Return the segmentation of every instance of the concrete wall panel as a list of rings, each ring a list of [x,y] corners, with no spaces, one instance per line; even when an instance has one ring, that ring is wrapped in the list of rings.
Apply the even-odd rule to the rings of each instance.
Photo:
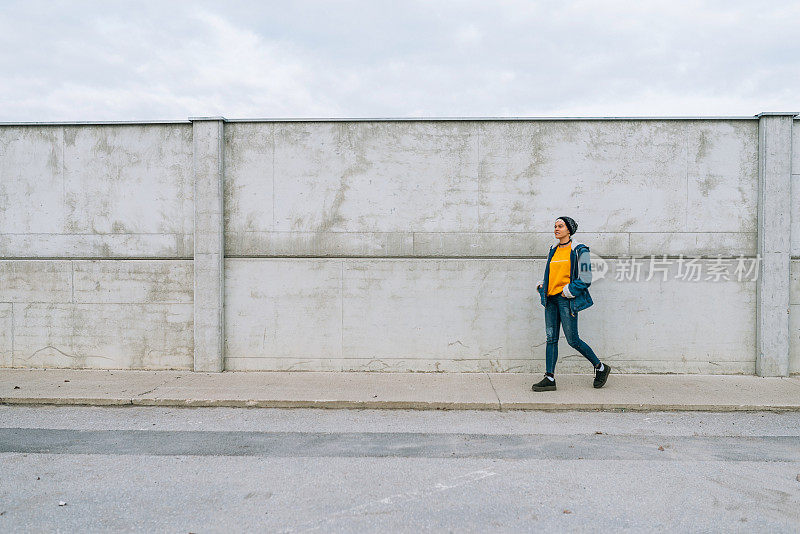
[[[481,231],[541,231],[551,228],[557,215],[574,215],[582,230],[589,232],[680,231],[684,229],[686,206],[687,124],[681,121],[622,121],[614,123],[573,121],[533,122],[499,122],[481,123]]]
[[[533,299],[531,270],[539,261],[511,260],[500,261],[486,260],[386,260],[382,261],[350,261],[345,263],[344,280],[343,353],[348,357],[370,360],[427,360],[498,359],[504,357],[531,357],[531,347],[535,344],[536,332],[531,327],[537,310]]]
[[[191,261],[158,260],[138,261],[85,261],[77,260],[73,262],[74,303],[193,303],[192,283],[193,279],[193,267]]]
[[[342,336],[341,284],[342,262],[337,260],[225,259],[225,288],[226,294],[225,317],[225,340],[226,368],[232,369],[231,360],[266,356],[292,359],[341,358]]]
[[[0,128],[0,254],[6,257],[184,257],[191,254],[192,215],[191,146],[191,130],[188,125],[176,124],[129,125],[22,126]]]
[[[534,286],[544,267],[544,260],[475,260],[239,259],[226,261],[228,301],[225,320],[228,333],[226,368],[241,370],[266,369],[384,370],[401,371],[535,371],[544,369],[544,314]],[[676,279],[678,265],[671,265],[666,283],[655,277],[648,281],[601,279],[591,286],[596,305],[580,314],[580,334],[598,354],[621,371],[752,373],[754,368],[755,321],[754,317],[755,281],[702,280],[695,282]],[[561,336],[559,372],[587,370],[587,363]],[[612,274],[618,268],[611,261]]]
[[[414,256],[435,256],[462,256],[466,250],[472,251],[470,255],[482,257],[545,256],[550,246],[554,242],[552,232],[527,233],[523,232],[506,232],[480,233],[413,233]],[[614,253],[628,254],[630,236],[626,233],[597,233],[579,232],[574,239],[590,244],[593,253],[604,256]]]
[[[745,256],[752,257],[756,255],[756,243],[757,233],[731,232],[699,232],[652,233],[646,232],[639,233],[635,232],[630,233],[630,255],[639,256],[651,255],[690,256],[699,256],[714,257],[718,256],[731,257]],[[698,216],[695,220],[702,226],[702,217]]]
[[[20,126],[16,127],[0,127],[0,234],[18,234],[63,233],[66,219],[64,198],[63,161],[64,131],[62,127],[49,126],[41,127]]]
[[[285,231],[312,231],[385,232],[414,230],[419,231],[468,231],[477,225],[477,190],[478,138],[472,122],[368,122],[334,123],[321,125],[285,124],[275,128],[275,229]]]
[[[13,366],[18,367],[117,368],[126,369],[190,369],[192,364],[192,304],[141,304],[23,303],[14,305],[14,351]]]
[[[192,234],[192,193],[190,140],[192,131],[185,125],[135,125],[113,126],[104,125],[89,127],[85,126],[64,128],[64,173],[67,215],[66,229],[69,233]]]
[[[102,368],[192,368],[192,261],[48,260],[2,260],[0,267],[0,325],[4,326],[0,339],[0,366]]]
[[[757,121],[679,121],[533,121],[289,123],[234,123],[226,125],[226,252],[233,256],[526,256],[541,247],[536,233],[547,235],[556,215],[571,214],[579,221],[581,232],[608,237],[605,253],[613,256],[628,254],[753,254],[755,249],[757,186]],[[710,209],[716,216],[705,222],[702,231],[720,233],[699,238],[696,214]]]
[[[245,239],[250,232],[268,233],[274,230],[274,135],[275,123],[227,123],[224,130],[224,142],[225,180],[224,184],[225,230],[227,235]]]
[[[114,258],[125,259],[133,257],[146,258],[167,258],[171,257],[182,258],[191,257],[193,252],[192,236],[187,234],[54,234],[0,234],[0,256],[10,258]]]
[[[72,302],[73,298],[72,281],[72,266],[70,260],[30,260],[26,261],[0,260],[0,302],[52,302],[63,303]]]
[[[253,250],[254,256],[353,256],[357,257],[408,256],[415,256],[415,236],[420,234],[397,232],[279,232],[235,232],[226,235],[226,256],[237,257],[242,251]]]
[[[745,254],[754,255],[757,229],[758,177],[758,125],[756,121],[689,121],[688,125],[687,216],[684,231],[689,232],[701,231],[728,234],[738,231],[741,239],[752,246]]]

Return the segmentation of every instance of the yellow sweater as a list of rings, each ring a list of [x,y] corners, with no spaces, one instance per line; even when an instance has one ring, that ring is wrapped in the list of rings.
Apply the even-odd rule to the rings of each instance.
[[[547,295],[553,295],[560,294],[565,286],[570,283],[571,261],[570,255],[571,251],[571,245],[558,246],[550,261],[548,288]]]

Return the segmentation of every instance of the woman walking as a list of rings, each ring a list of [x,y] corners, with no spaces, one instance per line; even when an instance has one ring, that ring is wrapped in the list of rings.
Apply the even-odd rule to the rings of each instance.
[[[557,390],[554,374],[558,353],[559,330],[562,326],[568,344],[579,352],[593,364],[595,370],[594,387],[599,388],[605,384],[611,368],[599,360],[593,351],[578,335],[578,312],[593,304],[588,288],[591,283],[591,268],[589,247],[582,243],[577,243],[572,240],[572,236],[577,230],[577,224],[571,217],[559,217],[555,222],[554,233],[558,242],[551,245],[544,273],[544,278],[537,285],[542,304],[545,308],[546,346],[546,373],[543,379],[532,386],[533,391],[548,391]]]

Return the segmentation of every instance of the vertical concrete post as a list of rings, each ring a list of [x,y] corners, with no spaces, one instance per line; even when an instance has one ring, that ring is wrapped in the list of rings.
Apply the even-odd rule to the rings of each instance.
[[[224,117],[202,117],[188,119],[192,122],[193,136],[194,197],[194,371],[221,372],[224,366],[224,236],[223,181],[224,172],[223,149]]]
[[[757,300],[756,373],[760,376],[788,376],[789,364],[789,322],[791,202],[791,176],[792,124],[795,113],[762,113],[757,116],[759,120],[759,133],[758,208],[758,226],[757,249],[760,259],[756,295]]]

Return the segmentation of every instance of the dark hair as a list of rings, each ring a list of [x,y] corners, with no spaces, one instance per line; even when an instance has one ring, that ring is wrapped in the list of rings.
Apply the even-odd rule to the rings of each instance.
[[[577,231],[578,226],[576,222],[572,218],[564,216],[562,216],[557,218],[563,220],[571,236],[573,234]]]

